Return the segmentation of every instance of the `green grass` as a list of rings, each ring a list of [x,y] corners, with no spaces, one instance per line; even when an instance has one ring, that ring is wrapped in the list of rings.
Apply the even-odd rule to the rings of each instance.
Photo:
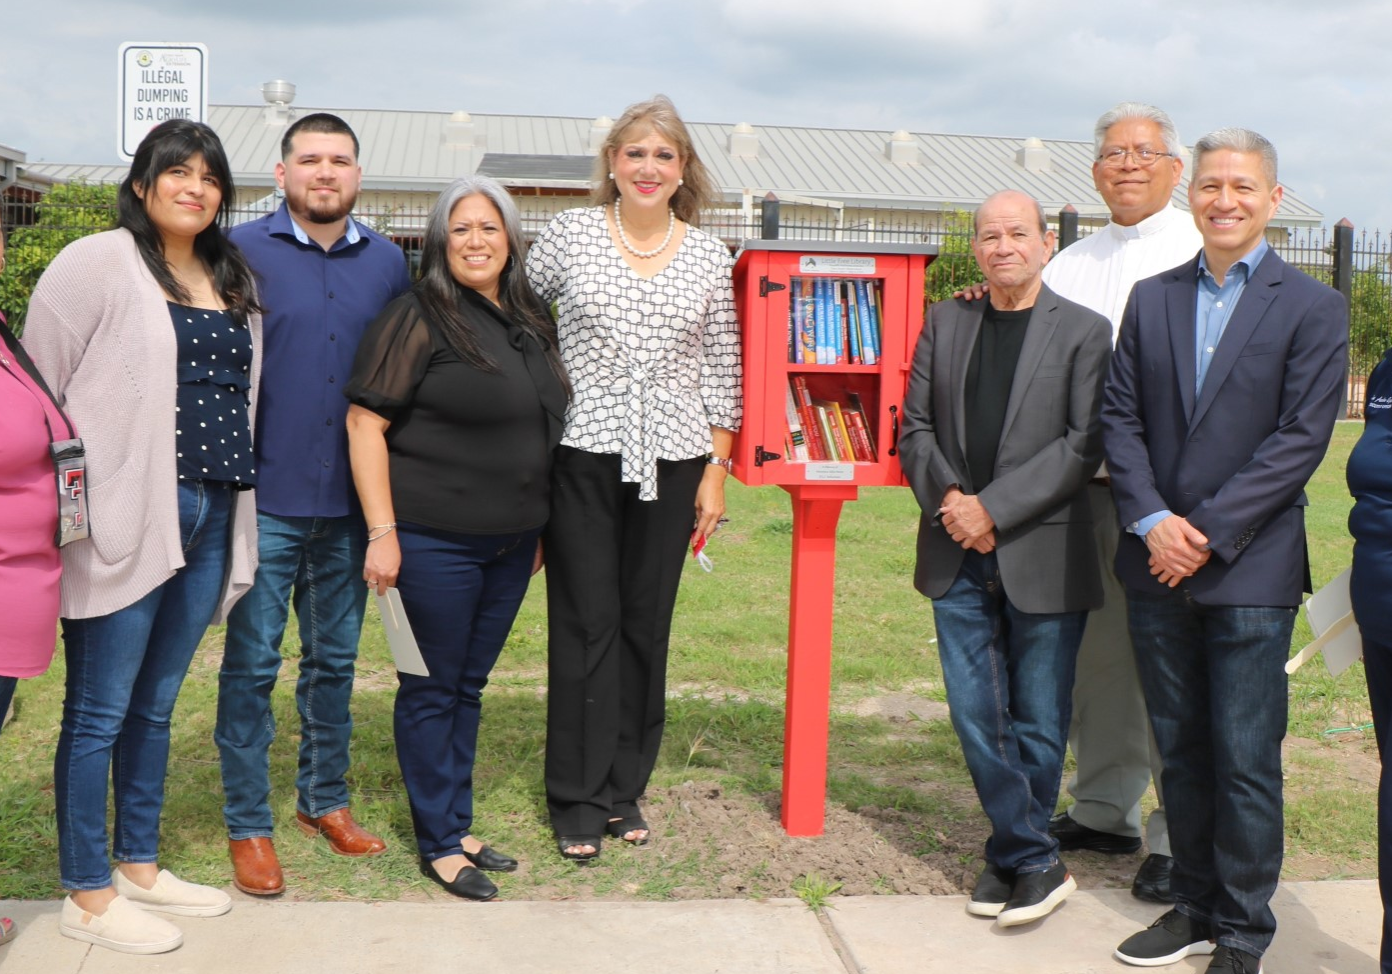
[[[952,727],[942,718],[896,721],[855,715],[856,703],[891,692],[944,700],[928,602],[911,587],[917,508],[908,490],[878,487],[844,506],[838,536],[828,801],[834,808],[892,810],[917,823],[908,842],[917,856],[959,848],[943,834],[980,817]],[[668,727],[653,787],[670,789],[695,780],[775,811],[781,782],[791,520],[788,494],[777,488],[746,488],[730,483],[730,524],[712,541],[713,574],[688,566],[673,631]],[[539,578],[529,594],[487,694],[476,785],[487,839],[524,861],[524,870],[508,879],[508,896],[663,897],[722,894],[716,845],[735,841],[728,835],[712,836],[705,845],[661,844],[631,855],[609,854],[588,869],[558,859],[547,827],[542,786],[545,666],[544,582]],[[428,896],[433,889],[416,870],[409,817],[393,750],[391,711],[396,678],[372,607],[361,647],[350,785],[357,817],[389,838],[390,853],[374,860],[346,860],[329,855],[321,843],[301,839],[292,824],[298,722],[291,685],[297,665],[288,659],[273,704],[281,734],[272,748],[273,811],[280,826],[277,843],[294,895],[324,899]],[[1291,678],[1290,732],[1320,742],[1291,766],[1288,787],[1288,852],[1301,861],[1329,860],[1329,875],[1370,875],[1375,871],[1373,798],[1368,786],[1335,771],[1342,756],[1375,753],[1371,730],[1325,734],[1327,730],[1360,726],[1370,719],[1361,663],[1335,680],[1316,659]],[[61,652],[48,675],[20,683],[17,718],[0,737],[0,898],[58,896],[51,760],[61,711],[63,671]],[[187,879],[222,884],[228,879],[217,755],[212,738],[221,632],[210,632],[189,674],[176,715],[161,857]],[[1325,463],[1309,489],[1312,573],[1318,585],[1337,574],[1349,561],[1343,465],[1361,426],[1341,423]],[[744,895],[821,895],[833,878],[774,879],[757,863],[741,878]],[[1301,620],[1293,645],[1310,638]],[[649,807],[654,818],[675,811]]]

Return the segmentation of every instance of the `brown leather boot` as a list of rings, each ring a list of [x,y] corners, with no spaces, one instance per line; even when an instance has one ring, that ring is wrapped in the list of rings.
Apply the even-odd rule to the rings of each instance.
[[[386,845],[382,839],[364,829],[355,822],[349,810],[345,807],[318,818],[311,818],[297,811],[296,816],[298,827],[308,836],[322,835],[327,839],[332,852],[341,856],[354,857],[375,856],[385,851]]]
[[[282,893],[285,888],[283,875],[271,837],[255,837],[241,840],[229,839],[229,853],[234,869],[234,886],[243,892],[255,896],[270,896]]]

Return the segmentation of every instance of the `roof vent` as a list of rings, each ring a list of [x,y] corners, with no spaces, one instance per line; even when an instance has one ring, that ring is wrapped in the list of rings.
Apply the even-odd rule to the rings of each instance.
[[[264,111],[264,119],[267,125],[287,125],[291,117],[290,105],[296,95],[296,85],[283,80],[274,80],[261,85],[261,93],[267,105]]]
[[[735,125],[729,137],[728,148],[731,156],[737,158],[758,158],[759,138],[752,126],[745,122]]]
[[[1016,154],[1016,162],[1027,171],[1049,171],[1051,168],[1049,151],[1038,137],[1031,137],[1026,139]]]
[[[919,161],[919,148],[914,138],[906,130],[898,130],[891,135],[885,147],[885,156],[891,162],[898,165],[917,165]]]
[[[601,115],[593,120],[589,129],[588,144],[588,151],[593,154],[597,154],[603,146],[610,134],[614,124],[612,119],[605,115]]]
[[[454,111],[444,124],[441,134],[441,141],[443,145],[462,148],[472,148],[475,143],[475,127],[470,115],[464,111]]]

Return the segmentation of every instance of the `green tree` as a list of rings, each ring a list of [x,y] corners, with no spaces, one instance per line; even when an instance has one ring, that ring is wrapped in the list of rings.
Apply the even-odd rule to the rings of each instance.
[[[965,211],[953,211],[944,217],[938,242],[939,254],[928,266],[925,281],[925,295],[932,302],[946,299],[962,288],[985,280],[972,254],[973,214]]]
[[[1385,273],[1376,269],[1364,269],[1353,272],[1351,293],[1349,349],[1350,357],[1350,375],[1366,376],[1382,357],[1385,350],[1392,345],[1392,287]]]
[[[41,274],[62,248],[81,237],[109,228],[115,223],[117,186],[113,184],[70,183],[57,186],[35,205],[36,220],[33,225],[15,228],[10,232],[6,247],[6,271],[0,278],[0,308],[8,316],[11,327],[18,333],[22,330],[30,296]]]

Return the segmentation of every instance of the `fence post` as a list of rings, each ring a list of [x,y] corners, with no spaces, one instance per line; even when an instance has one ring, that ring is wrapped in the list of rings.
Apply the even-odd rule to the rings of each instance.
[[[761,238],[770,240],[779,238],[780,220],[780,204],[776,195],[771,191],[764,197],[761,208],[762,220]]]
[[[1332,281],[1333,286],[1344,296],[1349,314],[1350,332],[1352,328],[1353,240],[1354,225],[1347,218],[1343,218],[1334,225]],[[1351,369],[1347,366],[1342,399],[1342,416],[1349,418],[1349,382]]]
[[[1065,249],[1078,240],[1078,212],[1072,204],[1066,204],[1060,211],[1058,217],[1058,246],[1059,250]]]

